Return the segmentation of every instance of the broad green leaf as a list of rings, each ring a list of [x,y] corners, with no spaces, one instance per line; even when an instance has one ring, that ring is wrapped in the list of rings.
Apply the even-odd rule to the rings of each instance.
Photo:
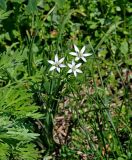
[[[59,8],[60,8],[65,4],[65,0],[54,0],[56,3],[58,7]]]
[[[6,1],[7,0],[0,0],[0,8],[4,10],[5,12],[7,8]]]
[[[43,8],[49,4],[45,4],[44,6],[44,1],[42,0],[38,0],[37,2],[37,6],[41,8]]]
[[[128,44],[126,40],[126,39],[121,43],[120,50],[123,54],[127,54],[128,52]]]
[[[37,9],[37,0],[29,0],[28,3],[27,7],[27,11],[28,13],[32,13],[32,14],[36,13]]]
[[[132,66],[132,59],[126,59],[125,62],[127,64],[131,66]]]
[[[126,160],[124,158],[120,157],[119,156],[118,160]]]

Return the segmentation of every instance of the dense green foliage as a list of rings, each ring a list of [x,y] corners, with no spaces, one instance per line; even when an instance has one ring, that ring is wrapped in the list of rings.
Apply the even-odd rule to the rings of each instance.
[[[131,146],[132,140],[132,118],[131,103],[132,99],[131,95],[132,87],[132,24],[132,3],[128,0],[0,0],[0,160],[41,160],[56,159],[73,160],[86,159],[97,160],[101,159],[118,160],[132,160]],[[75,43],[80,49],[85,45],[86,51],[93,55],[88,57],[86,63],[82,62],[81,69],[83,73],[79,74],[75,78],[73,74],[67,74],[67,68],[64,68],[59,74],[55,71],[49,71],[51,66],[47,60],[53,60],[56,53],[60,57],[65,57],[66,63],[70,63],[73,57],[68,54],[74,50],[73,46]]]

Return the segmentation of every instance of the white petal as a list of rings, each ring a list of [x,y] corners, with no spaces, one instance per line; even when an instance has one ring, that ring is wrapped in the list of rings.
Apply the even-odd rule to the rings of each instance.
[[[72,67],[75,66],[75,63],[73,59],[72,62]]]
[[[60,72],[60,68],[57,67],[56,69],[59,73]]]
[[[65,58],[64,57],[60,59],[59,61],[60,65],[64,60]]]
[[[80,52],[83,54],[85,50],[85,45],[81,50]]]
[[[72,69],[71,69],[66,73],[72,73]]]
[[[75,70],[74,72],[75,78],[77,76],[77,72]]]
[[[77,56],[77,53],[75,52],[71,52],[68,54],[75,56]]]
[[[77,61],[81,58],[77,57],[76,56],[75,61]]]
[[[79,68],[81,65],[81,63],[80,63],[76,65],[76,68]]]
[[[55,69],[57,67],[53,66],[52,66],[49,71],[51,71]]]
[[[81,59],[85,62],[86,62],[86,60],[83,56]]]
[[[81,73],[83,73],[80,69],[76,69],[76,72]]]
[[[51,60],[48,60],[49,63],[53,65],[55,64],[55,62]]]
[[[78,47],[74,44],[74,48],[76,52],[80,52],[79,51]]]
[[[86,53],[82,55],[85,57],[93,55],[90,53]]]
[[[62,64],[58,65],[62,68],[67,66],[66,65]]]
[[[58,55],[56,53],[55,58],[55,62],[58,62]]]
[[[68,64],[69,68],[72,68],[72,64]]]

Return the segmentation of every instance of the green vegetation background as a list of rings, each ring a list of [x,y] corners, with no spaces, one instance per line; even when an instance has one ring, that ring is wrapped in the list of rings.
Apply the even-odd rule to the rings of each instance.
[[[131,93],[132,89],[132,27],[132,3],[128,0],[0,0],[0,160],[31,160],[44,159],[42,160],[54,159],[75,160],[73,159],[92,160],[106,159],[132,160],[132,149],[131,142],[132,134],[131,130],[132,126],[132,113],[131,109],[132,101]],[[88,52],[94,54],[87,61],[82,68],[83,74],[79,74],[77,78],[71,76],[67,77],[66,73],[62,72],[61,75],[49,72],[49,65],[47,60],[52,59],[56,53],[69,60],[68,53],[73,50],[73,43],[81,48],[85,45]],[[64,125],[60,132],[59,128]],[[58,120],[60,116],[62,119]]]

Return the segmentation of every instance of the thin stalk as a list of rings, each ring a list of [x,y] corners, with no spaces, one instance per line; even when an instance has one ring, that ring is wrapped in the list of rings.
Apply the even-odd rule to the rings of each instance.
[[[94,57],[98,70],[99,75],[101,82],[101,83],[104,89],[104,87],[103,80],[101,74],[100,68],[97,61],[95,57],[95,53],[96,53],[90,41],[91,40],[88,40],[93,53],[94,53]],[[95,81],[94,80],[94,82],[95,82]]]
[[[96,156],[101,156],[100,152],[99,152],[94,144],[94,143],[90,135],[89,133],[88,135],[88,131],[84,128],[85,127],[81,125],[80,121],[78,121],[79,123],[79,125],[83,132],[84,132],[87,139],[88,145],[92,148],[93,148],[92,152],[94,153],[92,154],[96,153],[98,155]],[[70,87],[72,93],[75,99],[78,101],[78,100],[74,92],[75,91],[73,87],[72,87],[68,81],[67,81]],[[77,108],[76,109],[76,113],[78,117],[79,120],[80,115]],[[93,152],[93,149],[94,151],[96,152]],[[82,119],[83,119],[83,118],[82,117]],[[91,142],[92,142],[92,143],[91,144]]]
[[[30,36],[28,32],[27,31],[28,38],[28,42],[29,50],[27,54],[28,58],[28,75],[31,76],[34,74],[35,70],[34,69],[34,65],[33,67],[34,63],[34,60],[33,53],[32,49],[35,38],[36,37],[32,35],[32,34],[31,32],[31,34]],[[32,33],[33,31],[34,27],[34,14],[32,14],[31,30]]]
[[[114,130],[116,136],[119,144],[120,144],[120,147],[123,153],[123,151],[122,146],[118,137],[118,134],[117,134],[115,126],[109,113],[107,109],[105,111],[108,119],[110,123]],[[105,90],[104,86],[101,74],[99,65],[98,64],[98,63],[95,58],[96,63],[97,62],[96,64],[97,64],[99,75],[103,89],[104,88]],[[98,93],[96,83],[94,84],[95,86],[96,92],[101,102],[101,106],[103,103],[104,108],[107,108],[104,103],[102,99]],[[95,51],[91,44],[91,43],[89,39],[89,43],[94,54],[95,56]],[[99,42],[102,43],[102,42],[103,41]],[[97,46],[96,49],[98,48]],[[93,74],[93,69],[92,72]],[[104,96],[105,98],[105,95]]]
[[[104,133],[103,135],[102,125],[100,123],[98,112],[94,113],[96,114],[97,122],[99,128],[99,132],[102,140],[104,149],[105,149],[105,152],[106,154],[107,152],[105,140]],[[105,156],[107,160],[107,157],[105,153]]]

